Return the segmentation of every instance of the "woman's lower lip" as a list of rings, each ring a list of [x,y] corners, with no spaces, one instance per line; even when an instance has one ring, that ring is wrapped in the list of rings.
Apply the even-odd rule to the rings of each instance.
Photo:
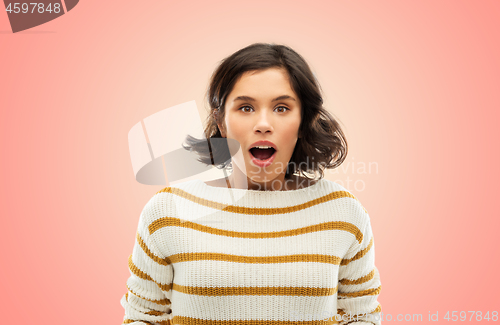
[[[260,167],[267,167],[272,164],[273,161],[276,155],[276,153],[277,151],[274,152],[272,156],[264,160],[261,160],[256,158],[252,155],[250,151],[249,151],[252,163],[257,166]]]

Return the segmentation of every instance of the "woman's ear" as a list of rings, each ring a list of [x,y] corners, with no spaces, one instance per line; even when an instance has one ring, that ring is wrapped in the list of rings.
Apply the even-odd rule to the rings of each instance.
[[[223,125],[218,123],[219,124],[217,124],[221,133],[221,136],[224,138],[226,138],[226,133]]]
[[[215,108],[213,114],[214,114],[214,118],[220,131],[222,137],[226,138],[226,134],[223,123],[221,123],[220,118],[220,113],[219,109]]]

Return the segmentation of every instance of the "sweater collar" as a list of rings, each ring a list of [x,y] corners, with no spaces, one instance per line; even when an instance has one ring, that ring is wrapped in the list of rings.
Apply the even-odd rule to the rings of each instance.
[[[222,204],[243,206],[252,207],[267,207],[290,206],[303,203],[326,195],[332,191],[329,181],[323,178],[319,180],[314,184],[304,188],[294,190],[282,191],[263,191],[244,189],[209,186],[201,180],[197,179],[177,184],[171,187],[182,190],[176,194],[183,196],[190,196],[192,200],[198,198]]]

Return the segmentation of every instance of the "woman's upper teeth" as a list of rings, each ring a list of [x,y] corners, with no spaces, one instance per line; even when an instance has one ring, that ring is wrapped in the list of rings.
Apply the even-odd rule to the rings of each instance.
[[[261,149],[265,149],[274,148],[270,146],[255,146],[257,147],[252,147],[255,148]]]

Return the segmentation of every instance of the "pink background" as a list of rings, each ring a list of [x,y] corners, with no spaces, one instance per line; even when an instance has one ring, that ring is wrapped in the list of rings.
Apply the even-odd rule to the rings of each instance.
[[[443,318],[446,311],[500,311],[497,234],[500,220],[498,207],[500,116],[500,1],[370,1],[159,1],[131,2],[113,1],[81,1],[71,12],[45,24],[13,35],[5,11],[0,11],[1,203],[2,229],[1,308],[2,324],[121,324],[124,313],[119,301],[126,290],[125,284],[129,275],[127,259],[132,250],[139,216],[145,204],[162,186],[149,186],[135,182],[128,149],[127,134],[131,127],[146,117],[174,105],[195,99],[204,120],[205,116],[204,91],[219,60],[245,46],[258,41],[287,44],[306,57],[324,89],[325,106],[341,121],[349,142],[349,157],[339,169],[325,173],[328,179],[339,182],[355,194],[369,212],[376,241],[376,262],[383,280],[380,300],[384,314],[422,314],[426,324],[429,313],[439,312],[439,323],[448,323]]]

